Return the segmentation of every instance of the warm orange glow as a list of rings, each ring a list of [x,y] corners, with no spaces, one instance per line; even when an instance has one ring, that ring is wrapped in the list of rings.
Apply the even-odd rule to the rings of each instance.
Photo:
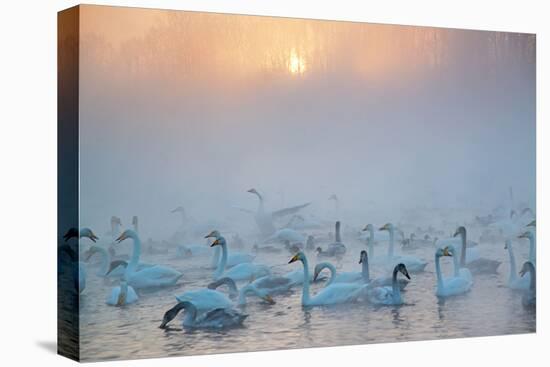
[[[290,53],[288,65],[289,71],[293,74],[302,74],[304,73],[306,69],[306,65],[305,61],[302,57],[298,55],[295,49],[293,48]]]

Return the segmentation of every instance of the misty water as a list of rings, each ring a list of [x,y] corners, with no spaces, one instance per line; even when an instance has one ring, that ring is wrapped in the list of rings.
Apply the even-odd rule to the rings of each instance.
[[[109,217],[120,216],[123,228],[131,228],[131,217],[138,215],[143,249],[141,261],[173,267],[184,274],[175,287],[139,292],[139,302],[121,307],[106,306],[105,298],[116,284],[95,275],[96,256],[87,264],[87,286],[80,296],[80,348],[84,360],[167,356],[526,333],[535,331],[536,314],[522,307],[522,293],[506,288],[509,271],[503,231],[509,222],[519,270],[528,253],[528,242],[516,238],[527,222],[509,219],[511,208],[519,214],[528,206],[536,214],[535,36],[527,34],[311,20],[84,6],[81,11],[79,54],[79,226],[93,228],[105,248],[111,244]],[[261,233],[253,219],[258,207],[257,198],[245,191],[253,187],[265,195],[266,212],[311,202],[299,215],[321,224],[321,228],[298,230],[315,236],[325,249],[336,220],[341,220],[346,253],[337,271],[360,271],[359,252],[367,247],[357,236],[368,222],[380,226],[392,221],[409,236],[419,227],[443,231],[442,239],[464,224],[483,257],[503,261],[495,275],[475,275],[471,292],[441,301],[435,296],[434,245],[425,245],[411,253],[429,262],[424,273],[413,274],[401,306],[375,307],[367,303],[305,309],[301,305],[301,287],[294,287],[289,295],[275,296],[274,306],[250,296],[243,328],[220,330],[182,330],[180,314],[167,331],[159,329],[164,312],[175,305],[175,295],[205,286],[214,278],[207,259],[176,258],[176,245],[207,245],[203,237],[215,228],[227,237],[229,251],[251,252],[254,244],[261,244],[271,233]],[[269,265],[274,273],[283,274],[301,267],[300,263],[287,264],[293,254],[278,243],[282,253],[258,255],[253,262]],[[491,214],[502,226],[491,227],[492,235],[481,237],[487,228],[474,218]],[[131,254],[131,239],[116,245],[117,254]],[[387,242],[376,243],[373,259],[386,253]],[[170,210],[182,205],[188,214],[184,221]],[[372,264],[372,275],[390,275],[387,269]],[[274,222],[276,228],[288,227],[291,214]],[[236,249],[231,236],[238,232],[244,247]],[[306,252],[311,268],[318,261],[314,252]],[[149,237],[155,244],[158,255],[147,252]],[[80,243],[82,253],[88,249],[91,241],[83,237]],[[444,257],[443,268],[448,275],[453,263]],[[314,294],[323,283],[311,287]],[[339,205],[327,198],[337,196]],[[186,233],[175,240],[174,233]],[[396,238],[396,252],[402,251]]]
[[[435,297],[434,248],[427,246],[410,253],[429,261],[425,272],[411,275],[411,282],[403,293],[405,305],[397,306],[385,306],[379,307],[364,303],[308,308],[303,308],[301,304],[302,286],[294,286],[290,294],[275,297],[276,304],[270,305],[254,296],[248,297],[248,304],[241,310],[249,315],[242,327],[218,330],[184,329],[181,324],[181,316],[175,319],[168,330],[158,329],[164,313],[176,303],[174,296],[187,290],[204,287],[212,280],[213,270],[204,268],[210,263],[210,258],[175,259],[175,253],[159,255],[145,255],[143,261],[168,265],[183,272],[184,278],[174,287],[155,291],[139,292],[140,298],[137,303],[120,307],[106,306],[105,300],[112,286],[119,284],[93,275],[94,271],[90,268],[86,290],[81,295],[81,350],[84,360],[119,359],[266,350],[419,340],[511,334],[535,332],[536,316],[534,311],[522,308],[520,291],[513,291],[506,287],[509,271],[507,252],[501,242],[479,245],[481,256],[502,261],[497,275],[475,275],[472,290],[464,295],[442,299]],[[359,253],[366,245],[347,234],[342,239],[349,248],[345,258],[338,266],[338,271],[360,271]],[[254,262],[271,265],[274,273],[282,274],[301,267],[301,263],[286,264],[292,255],[285,250],[280,254],[260,254]],[[528,244],[518,241],[514,247],[518,261],[527,258]],[[450,259],[442,259],[444,272],[449,274],[453,266]],[[372,265],[370,271],[376,275],[389,273],[380,266]],[[378,254],[385,254],[387,246],[382,242],[374,247]],[[318,261],[313,251],[309,255],[310,267]],[[321,283],[313,286],[313,293],[325,285]],[[128,243],[121,248],[131,250]]]

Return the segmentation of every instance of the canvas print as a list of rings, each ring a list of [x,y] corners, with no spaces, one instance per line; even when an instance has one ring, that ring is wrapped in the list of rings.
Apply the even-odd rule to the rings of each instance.
[[[536,332],[535,71],[535,34],[164,10],[84,5],[59,12],[59,237],[58,242],[59,352],[82,361],[194,355],[529,333]]]

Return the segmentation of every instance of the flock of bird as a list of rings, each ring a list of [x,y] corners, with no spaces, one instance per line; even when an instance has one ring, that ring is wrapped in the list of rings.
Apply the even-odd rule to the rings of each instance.
[[[400,254],[414,248],[433,248],[435,271],[434,292],[437,297],[451,297],[466,294],[471,290],[477,276],[497,273],[501,261],[482,257],[479,253],[479,244],[469,239],[466,225],[459,225],[449,238],[439,238],[433,234],[445,234],[432,228],[426,231],[418,228],[407,238],[400,226],[388,222],[379,228],[369,223],[356,233],[362,248],[353,248],[342,241],[341,221],[334,222],[334,234],[330,233],[327,239],[321,240],[311,234],[326,228],[322,222],[295,214],[310,204],[304,204],[273,212],[265,211],[263,196],[254,188],[250,192],[258,197],[259,207],[256,212],[239,209],[253,214],[260,234],[250,253],[233,251],[245,247],[246,241],[236,234],[228,240],[220,230],[214,229],[201,233],[208,245],[190,245],[180,242],[186,233],[176,233],[164,248],[153,241],[144,249],[139,235],[138,218],[132,218],[132,229],[121,230],[121,220],[115,216],[111,220],[111,229],[106,235],[111,238],[100,245],[98,236],[89,228],[70,229],[63,238],[59,251],[60,271],[69,268],[74,280],[74,286],[81,294],[86,288],[87,269],[92,258],[96,258],[94,276],[112,279],[116,285],[106,292],[106,303],[114,307],[127,306],[139,301],[141,289],[159,289],[176,285],[184,275],[180,270],[168,266],[141,262],[142,250],[154,254],[172,250],[176,258],[199,258],[211,260],[203,265],[212,272],[211,278],[204,282],[204,288],[190,289],[175,296],[175,301],[165,313],[160,328],[167,328],[180,312],[184,311],[182,326],[188,328],[226,328],[242,325],[247,317],[243,309],[249,297],[256,297],[268,304],[283,301],[294,288],[301,288],[302,295],[301,302],[304,307],[328,306],[349,303],[366,303],[383,306],[404,304],[408,284],[414,284],[414,274],[424,272],[429,261],[410,254]],[[521,292],[523,306],[534,309],[536,302],[536,257],[534,212],[525,208],[519,216],[514,210],[508,217],[493,215],[475,218],[470,225],[485,229],[485,234],[496,228],[496,236],[503,241],[509,256],[510,273],[507,283],[508,287]],[[257,255],[274,256],[285,252],[289,253],[288,264],[302,263],[283,274],[275,274],[272,266],[255,262]],[[513,246],[516,239],[529,239],[529,257],[518,272]],[[338,272],[338,264],[346,257],[358,256],[358,272]],[[118,243],[131,240],[133,247],[130,257],[117,254]],[[71,249],[70,240],[86,238],[93,242],[89,245],[79,245],[79,255]],[[444,257],[452,258],[453,272],[444,276],[440,260]],[[375,256],[375,246],[383,242],[388,244],[387,254]],[[292,215],[292,219],[282,228],[276,228],[276,220]],[[310,285],[321,282],[325,285],[315,294],[311,294]],[[180,214],[186,224],[186,214],[182,206],[171,212]],[[384,276],[372,277],[373,267]],[[318,261],[312,269],[309,262],[313,259]],[[334,194],[330,199],[338,203]]]

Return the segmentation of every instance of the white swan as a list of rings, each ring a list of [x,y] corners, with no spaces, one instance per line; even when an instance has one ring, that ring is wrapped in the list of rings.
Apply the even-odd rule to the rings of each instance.
[[[245,253],[235,252],[230,253],[232,254],[228,254],[226,264],[226,268],[230,268],[242,263],[250,263],[255,259],[255,255]],[[216,246],[211,262],[210,267],[214,269],[217,268],[220,262],[221,248]],[[204,237],[207,238],[217,238],[221,236],[220,232],[216,230],[212,230],[209,234]]]
[[[170,321],[174,319],[181,310],[185,309],[185,316],[183,322],[183,327],[190,328],[209,328],[220,329],[230,327],[240,326],[247,317],[248,316],[232,309],[220,308],[207,311],[199,316],[197,316],[197,309],[193,303],[188,301],[184,301],[177,304],[165,313],[160,328],[164,329]]]
[[[85,252],[85,261],[89,261],[95,254],[99,254],[101,258],[99,268],[96,273],[97,276],[102,277],[110,277],[119,278],[123,276],[125,271],[125,267],[117,267],[113,269],[109,269],[109,265],[112,263],[111,257],[107,250],[103,246],[93,245]],[[137,267],[138,271],[147,267],[153,266],[152,264],[144,263],[139,262]]]
[[[268,292],[259,290],[251,284],[245,286],[238,290],[234,281],[230,278],[225,277],[211,283],[206,288],[195,290],[187,291],[176,297],[178,302],[188,301],[193,303],[197,309],[201,311],[219,308],[231,308],[235,306],[245,306],[247,303],[247,296],[252,294],[260,298],[264,301],[270,304],[275,304],[274,300]],[[215,289],[221,285],[227,285],[229,289],[229,296]],[[230,299],[236,297],[237,301],[235,302]]]
[[[125,230],[116,240],[117,244],[129,238],[133,240],[133,249],[132,256],[129,262],[124,275],[128,283],[135,288],[150,288],[168,286],[174,285],[182,277],[182,273],[166,266],[155,265],[138,270],[138,266],[141,253],[141,242],[136,232],[132,230]]]
[[[211,247],[218,246],[222,246],[222,257],[214,274],[214,279],[218,279],[222,277],[229,277],[236,281],[245,280],[251,280],[271,274],[271,270],[267,266],[250,263],[245,263],[239,264],[228,270],[225,270],[228,256],[228,251],[226,241],[223,236],[219,236],[211,245]]]
[[[362,295],[366,288],[366,285],[351,283],[345,283],[333,284],[324,288],[315,295],[310,297],[309,282],[309,271],[307,258],[303,252],[300,252],[290,259],[289,264],[297,261],[301,261],[303,265],[304,277],[303,282],[302,305],[305,306],[319,306],[339,304],[353,302],[357,301]]]
[[[370,276],[369,265],[369,258],[368,254],[366,250],[362,250],[360,253],[360,259],[358,263],[362,265],[362,269],[361,273],[363,282],[368,284],[369,288],[388,286],[392,286],[393,280],[391,276],[385,277],[380,277],[372,279]],[[397,284],[402,291],[408,284],[410,280],[404,279],[397,279]]]
[[[523,306],[527,308],[536,307],[536,270],[534,264],[529,261],[524,263],[520,272],[520,276],[523,277],[526,273],[530,273],[530,283],[529,287],[525,292],[522,297],[522,302]]]
[[[382,231],[385,230],[389,232],[389,244],[387,258],[387,263],[392,269],[398,263],[403,263],[406,267],[411,273],[424,272],[427,262],[419,258],[414,256],[394,255],[394,233],[395,229],[392,223],[387,223],[378,230]]]
[[[460,236],[461,240],[460,261],[460,267],[464,268],[465,267],[469,269],[473,274],[495,274],[501,262],[496,260],[488,259],[480,257],[474,260],[467,262],[467,251],[471,251],[467,247],[467,235],[466,228],[463,226],[458,227],[453,236],[454,237]]]
[[[529,251],[529,261],[534,264],[536,264],[536,248],[535,233],[531,231],[526,231],[524,232],[517,237],[521,239],[526,237],[529,241],[529,246],[530,244]]]
[[[112,288],[111,292],[106,301],[107,304],[113,306],[121,306],[133,303],[138,300],[138,296],[133,287],[128,285],[128,284],[124,279],[119,286]]]
[[[511,241],[508,238],[505,242],[504,248],[508,250],[510,265],[510,273],[508,281],[508,287],[512,289],[528,289],[530,282],[530,276],[518,277],[516,270],[516,262]]]
[[[262,241],[264,243],[268,243],[279,242],[284,243],[288,241],[291,244],[297,243],[304,244],[306,243],[307,237],[301,233],[293,229],[289,228],[283,228],[274,232],[273,234]]]
[[[410,276],[405,265],[403,263],[399,263],[394,267],[392,275],[392,286],[369,287],[367,291],[367,295],[369,302],[378,305],[399,305],[403,303],[400,288],[398,284],[397,277],[397,273],[402,273],[406,278],[410,280]]]
[[[435,262],[437,282],[436,291],[436,295],[439,297],[447,297],[462,294],[467,292],[471,289],[472,281],[459,275],[458,272],[458,266],[459,266],[457,257],[450,252],[448,248],[443,248],[445,249],[438,248],[435,253]],[[444,256],[453,256],[454,270],[454,275],[451,277],[444,278],[441,271],[440,258]]]
[[[326,284],[326,287],[334,283],[353,283],[360,282],[364,283],[363,278],[363,274],[360,272],[343,272],[337,273],[335,266],[329,262],[322,262],[315,265],[314,271],[313,280],[316,280],[320,274],[324,269],[328,269],[331,274],[329,280]]]
[[[260,231],[263,236],[269,236],[273,234],[276,229],[273,223],[274,219],[280,218],[295,213],[309,205],[309,203],[287,208],[272,212],[266,212],[264,205],[264,200],[262,196],[256,189],[252,188],[246,192],[248,192],[257,196],[259,201],[259,205],[256,213],[255,214],[255,220],[258,227]]]

